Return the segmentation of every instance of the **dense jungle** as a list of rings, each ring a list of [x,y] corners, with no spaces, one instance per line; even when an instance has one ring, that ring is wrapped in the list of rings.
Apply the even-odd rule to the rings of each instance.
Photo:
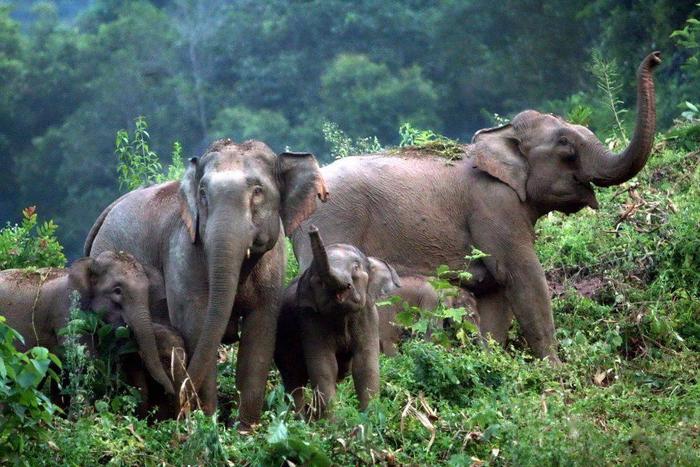
[[[0,465],[700,465],[700,5],[696,1],[432,0],[125,0],[0,1]],[[335,328],[318,324],[326,306],[349,317],[328,365],[319,362]],[[239,245],[212,248],[228,228]],[[464,202],[468,220],[445,221]],[[460,170],[468,182],[451,183],[446,175]],[[247,196],[235,212],[238,182]],[[577,199],[566,201],[559,192],[576,189]],[[310,381],[305,392],[289,390]],[[553,144],[539,141],[540,130]]]

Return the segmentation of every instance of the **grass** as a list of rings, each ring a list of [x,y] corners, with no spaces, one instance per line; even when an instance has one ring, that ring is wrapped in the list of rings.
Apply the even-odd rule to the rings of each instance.
[[[24,451],[26,465],[68,464],[157,465],[300,465],[416,464],[421,465],[696,465],[700,463],[700,232],[700,165],[697,140],[659,139],[653,156],[641,176],[621,186],[599,191],[600,212],[586,210],[574,216],[550,215],[538,224],[537,249],[553,286],[555,318],[564,366],[556,369],[532,359],[514,328],[509,349],[483,349],[467,342],[448,349],[418,340],[406,341],[398,358],[381,358],[382,392],[365,413],[359,412],[351,380],[341,382],[331,418],[310,425],[294,417],[275,370],[271,371],[262,423],[253,434],[245,436],[224,424],[230,412],[235,417],[235,350],[230,350],[220,367],[219,387],[224,410],[218,420],[196,413],[186,420],[151,423],[135,418],[129,407],[119,410],[98,403],[76,420],[56,419],[49,435]]]

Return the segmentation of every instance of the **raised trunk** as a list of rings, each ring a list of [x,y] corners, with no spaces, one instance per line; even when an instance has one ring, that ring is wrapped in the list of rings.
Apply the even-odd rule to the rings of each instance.
[[[308,232],[313,256],[313,264],[317,271],[323,276],[330,274],[330,267],[325,246],[320,236],[318,229],[314,226],[311,225]]]
[[[209,300],[204,322],[187,369],[188,374],[196,390],[199,391],[207,373],[216,369],[216,359],[218,348],[230,318],[237,290],[241,269],[247,248],[250,244],[250,232],[246,231],[241,224],[230,225],[230,221],[212,227],[205,240],[207,247],[206,255],[208,266]]]
[[[342,288],[341,283],[338,279],[337,275],[333,273],[332,269],[329,262],[325,246],[317,228],[314,226],[309,227],[309,235],[313,257],[312,265],[316,270],[321,278],[327,286],[334,290]]]
[[[619,154],[615,154],[610,151],[600,142],[596,140],[585,150],[586,154],[580,159],[583,165],[582,170],[588,180],[599,186],[605,187],[622,183],[636,175],[644,166],[651,152],[655,130],[655,97],[652,71],[661,61],[659,52],[653,52],[646,57],[639,66],[637,77],[637,112],[635,129],[631,140],[627,148]]]
[[[167,392],[174,395],[175,393],[172,383],[161,363],[157,346],[149,309],[140,305],[136,307],[129,307],[127,312],[124,317],[128,325],[132,328],[139,348],[140,354],[147,369],[153,378],[164,387]]]

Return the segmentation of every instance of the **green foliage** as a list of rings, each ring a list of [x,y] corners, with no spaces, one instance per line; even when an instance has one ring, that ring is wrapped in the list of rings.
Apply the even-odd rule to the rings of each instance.
[[[69,323],[59,331],[59,335],[65,336],[63,346],[63,370],[64,378],[69,384],[63,388],[63,393],[70,397],[69,418],[76,419],[92,409],[93,404],[99,409],[98,401],[104,401],[114,411],[134,409],[134,402],[128,397],[121,397],[120,393],[126,388],[120,377],[119,369],[120,359],[126,355],[135,354],[137,347],[128,328],[122,326],[115,328],[103,320],[103,313],[96,311],[84,311],[79,309],[79,296],[76,291],[72,296]]]
[[[686,49],[690,53],[683,66],[692,75],[697,76],[700,71],[700,20],[689,16],[684,27],[673,31],[670,36],[679,45]]]
[[[627,112],[626,109],[620,107],[623,103],[619,97],[622,87],[619,70],[615,60],[606,60],[599,49],[594,49],[592,55],[592,62],[590,66],[591,72],[597,80],[597,86],[602,95],[602,100],[614,119],[615,127],[614,134],[623,141],[623,145],[627,145],[628,139],[624,125],[623,115]]]
[[[182,145],[178,142],[173,143],[172,160],[171,164],[165,171],[157,155],[149,146],[150,135],[147,130],[148,126],[145,117],[141,116],[135,120],[135,130],[131,138],[127,130],[118,130],[114,149],[119,161],[117,168],[120,187],[128,191],[152,184],[181,178],[184,173],[184,166],[182,158]]]
[[[220,432],[216,416],[207,416],[202,412],[198,410],[186,417],[185,426],[187,433],[187,439],[183,446],[183,464],[190,465],[226,465],[228,458],[224,448],[221,443]]]
[[[15,453],[8,458],[18,461],[27,448],[26,443],[45,435],[55,412],[60,411],[40,389],[43,381],[58,383],[58,377],[50,367],[51,362],[60,368],[61,362],[44,347],[35,347],[26,352],[19,352],[15,347],[15,341],[23,342],[22,336],[6,324],[6,318],[0,315],[0,401],[0,452],[7,454]]]
[[[427,150],[431,153],[433,153],[445,158],[449,161],[460,160],[463,156],[463,150],[457,141],[450,139],[431,130],[423,130],[413,127],[410,123],[406,122],[401,125],[399,129],[400,139],[399,147],[414,147]]]
[[[278,151],[282,151],[289,142],[291,129],[287,118],[280,112],[265,109],[257,110],[252,110],[244,106],[222,108],[213,120],[211,132],[213,137],[221,138],[230,137],[237,141],[244,141],[253,139],[262,141]]]
[[[31,206],[22,211],[23,220],[20,225],[8,225],[0,230],[0,270],[4,269],[33,267],[37,268],[46,267],[63,267],[66,261],[62,247],[56,238],[56,231],[58,227],[52,220],[39,224],[35,206]]]
[[[332,122],[324,122],[322,128],[324,139],[326,143],[330,148],[330,154],[335,160],[352,155],[374,153],[381,151],[382,147],[379,142],[376,136],[358,138],[354,140],[348,136],[344,131],[340,129],[338,125]]]
[[[438,127],[439,120],[435,112],[438,99],[438,95],[432,83],[423,76],[423,72],[417,64],[393,73],[386,64],[375,62],[365,55],[347,54],[339,54],[328,66],[321,78],[321,88],[320,92],[326,119],[336,123],[351,135],[377,135],[387,141],[402,122],[408,122],[425,127]]]
[[[285,237],[285,251],[286,259],[285,280],[284,282],[286,287],[299,273],[299,265],[297,260],[294,254],[292,243],[289,238]]]

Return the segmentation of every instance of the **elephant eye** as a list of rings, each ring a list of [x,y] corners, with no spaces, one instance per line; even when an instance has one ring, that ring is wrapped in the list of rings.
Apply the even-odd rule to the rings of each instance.
[[[199,189],[199,194],[201,202],[206,205],[207,203],[207,197],[205,189],[203,187]]]
[[[119,286],[115,286],[112,291],[112,293],[118,296],[121,296],[122,294],[122,288]]]
[[[558,143],[560,145],[569,145],[569,141],[567,137],[563,136],[559,138]]]

